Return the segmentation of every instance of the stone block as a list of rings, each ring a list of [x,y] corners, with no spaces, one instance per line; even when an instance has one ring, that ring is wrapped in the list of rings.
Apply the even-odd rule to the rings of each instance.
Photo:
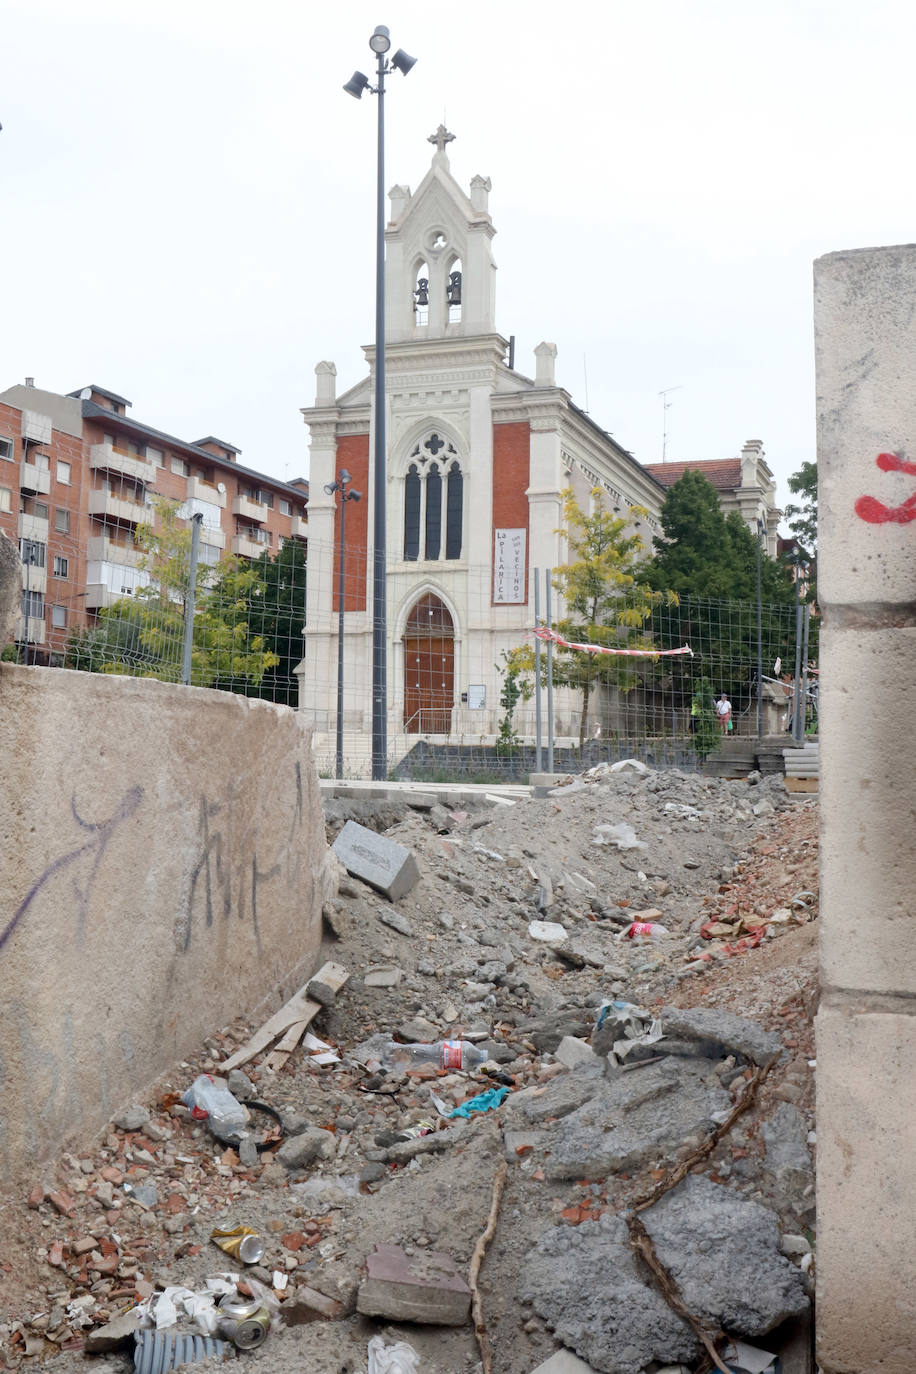
[[[916,1326],[916,1255],[912,1243],[913,1218],[916,1213],[916,1080],[911,1069],[916,1053],[916,1016],[898,1009],[900,1004],[869,1009],[862,1000],[826,994],[816,1017],[818,1154],[817,1169],[817,1362],[825,1369],[870,1374],[911,1374]]]
[[[909,806],[901,804],[901,788],[916,771],[916,741],[898,721],[916,673],[916,628],[859,630],[831,627],[823,636],[822,741],[821,811],[823,816],[820,949],[823,984],[879,992],[916,993],[916,923],[912,918],[911,881],[912,820]]]
[[[381,1317],[393,1321],[407,1321],[425,1324],[456,1326],[466,1323],[470,1309],[471,1294],[453,1259],[444,1253],[424,1251],[409,1253],[397,1245],[378,1245],[367,1261],[368,1277],[360,1286],[357,1301],[357,1311],[364,1315]]]
[[[818,590],[821,607],[912,603],[916,598],[913,513],[907,506],[916,486],[912,475],[900,470],[900,462],[916,459],[916,410],[908,380],[916,347],[916,315],[911,309],[916,290],[916,246],[906,245],[833,253],[815,262],[815,331],[818,423],[819,527]]]
[[[419,880],[420,874],[412,851],[349,819],[333,843],[333,851],[349,873],[381,892],[392,901],[397,901],[411,890]]]
[[[318,1320],[338,1320],[346,1316],[346,1309],[344,1304],[306,1285],[302,1285],[296,1289],[283,1305],[282,1314],[284,1324],[292,1326],[305,1324]]]

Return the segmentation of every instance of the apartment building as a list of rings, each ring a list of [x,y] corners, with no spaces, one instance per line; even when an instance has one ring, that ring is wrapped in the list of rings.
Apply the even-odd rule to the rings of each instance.
[[[0,393],[0,529],[18,544],[23,563],[22,611],[15,638],[28,647],[28,661],[48,664],[58,661],[73,630],[93,623],[99,611],[149,582],[135,535],[140,528],[156,524],[155,497],[177,502],[184,521],[201,514],[200,562],[215,565],[225,552],[247,558],[278,552],[286,540],[306,540],[308,483],[303,479],[287,484],[241,465],[238,448],[211,435],[194,442],[184,441],[131,418],[128,399],[95,385],[64,395],[44,390],[27,381]]]

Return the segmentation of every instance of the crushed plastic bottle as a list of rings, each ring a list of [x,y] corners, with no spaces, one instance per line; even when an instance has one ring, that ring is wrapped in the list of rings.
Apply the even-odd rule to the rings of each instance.
[[[638,938],[656,941],[668,936],[670,931],[664,926],[655,922],[633,922],[623,934],[623,938],[632,940]]]
[[[390,1040],[378,1056],[384,1068],[398,1067],[403,1068],[426,1063],[446,1069],[469,1071],[479,1067],[488,1061],[488,1053],[469,1042],[457,1040],[446,1040],[441,1042],[404,1044]]]
[[[182,1096],[182,1102],[191,1109],[192,1115],[196,1120],[206,1120],[210,1128],[219,1139],[236,1138],[245,1130],[249,1119],[249,1112],[229,1091],[224,1080],[208,1074],[201,1074]]]

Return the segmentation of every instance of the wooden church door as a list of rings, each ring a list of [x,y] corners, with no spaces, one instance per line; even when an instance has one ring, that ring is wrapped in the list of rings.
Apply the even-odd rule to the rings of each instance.
[[[451,728],[451,714],[454,701],[454,629],[450,613],[438,597],[430,593],[421,597],[411,611],[404,633],[404,672],[405,729],[407,733],[424,733],[447,734]]]

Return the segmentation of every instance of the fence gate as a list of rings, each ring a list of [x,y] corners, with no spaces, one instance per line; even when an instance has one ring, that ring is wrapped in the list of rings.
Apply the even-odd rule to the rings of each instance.
[[[449,611],[436,595],[429,593],[420,598],[410,613],[404,635],[404,670],[405,732],[410,733],[448,734],[451,729],[451,715],[454,702],[454,627]]]

